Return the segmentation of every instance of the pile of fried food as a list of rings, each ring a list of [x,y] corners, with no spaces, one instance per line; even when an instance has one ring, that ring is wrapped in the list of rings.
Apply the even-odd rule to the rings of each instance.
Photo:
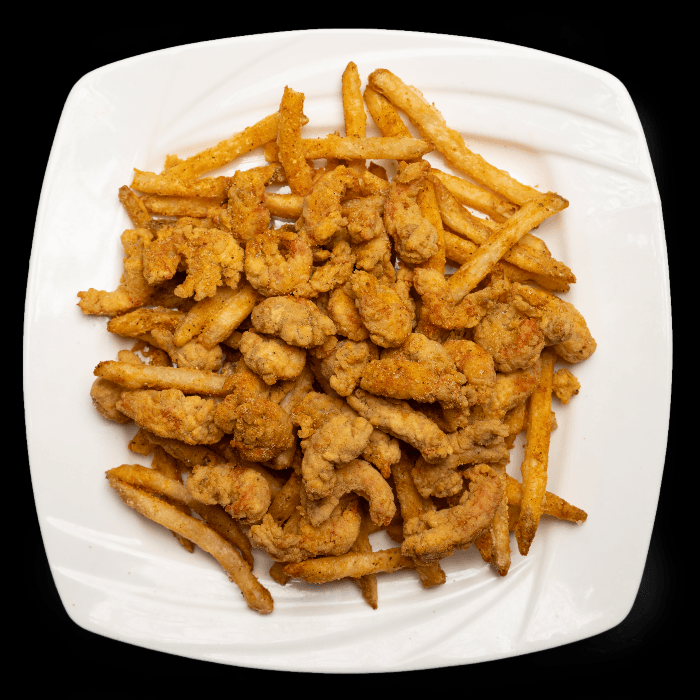
[[[197,545],[216,557],[254,611],[272,612],[272,596],[253,574],[253,546],[272,557],[271,578],[282,586],[292,577],[316,584],[350,577],[373,608],[377,608],[377,573],[412,569],[426,588],[446,582],[440,560],[474,544],[501,576],[508,572],[511,558],[509,532],[514,530],[520,554],[527,555],[542,514],[581,523],[587,514],[546,490],[549,440],[556,423],[551,406],[552,392],[565,404],[581,386],[568,368],[553,371],[556,360],[578,364],[597,348],[580,312],[552,292],[566,292],[576,277],[531,230],[569,205],[563,197],[524,185],[472,152],[421,93],[384,68],[374,71],[363,94],[356,65],[350,62],[341,79],[346,134],[302,139],[304,94],[285,88],[278,112],[185,161],[168,155],[162,174],[138,171],[118,195],[135,227],[123,232],[124,272],[117,290],[79,292],[81,311],[110,317],[108,331],[137,341],[114,361],[99,362],[90,396],[103,417],[140,428],[128,447],[143,455],[153,454],[152,468],[127,464],[106,472],[110,484],[129,507],[171,530],[189,552]],[[237,172],[232,177],[200,177],[261,146],[268,164]],[[510,450],[520,432],[527,433],[521,483],[506,473]],[[467,179],[436,170],[422,156],[436,149]],[[398,546],[373,552],[368,535],[383,529]],[[365,105],[382,136],[367,138]],[[423,137],[415,139],[401,118],[402,111]],[[447,259],[460,266],[451,276],[444,273]]]

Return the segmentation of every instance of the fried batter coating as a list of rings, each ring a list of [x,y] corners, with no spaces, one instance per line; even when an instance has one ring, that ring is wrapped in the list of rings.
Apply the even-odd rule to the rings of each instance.
[[[254,169],[247,171],[236,171],[232,179],[232,184],[228,191],[227,213],[231,231],[238,242],[245,243],[266,230],[270,222],[270,213],[264,202],[265,190],[265,176],[259,171]]]
[[[402,346],[391,352],[391,356],[370,362],[362,374],[361,388],[373,394],[399,399],[412,399],[419,402],[432,403],[438,401],[445,407],[466,407],[468,402],[464,385],[467,379],[457,369],[451,357],[439,343],[430,340],[421,334],[411,334]]]
[[[416,199],[425,182],[425,178],[431,164],[422,160],[417,162],[408,164],[404,162],[399,163],[395,178],[391,182],[384,212],[384,222],[387,233],[394,239],[397,251],[404,262],[414,264],[422,263],[439,251],[437,231],[427,218],[423,217]]]
[[[350,462],[337,467],[335,471],[335,483],[331,494],[319,500],[307,502],[307,515],[312,525],[317,527],[328,519],[340,501],[341,497],[347,493],[353,492],[368,500],[370,517],[373,523],[380,526],[388,526],[397,511],[392,490],[381,474],[366,461],[355,459]]]
[[[455,304],[445,276],[435,269],[425,268],[415,268],[414,273],[414,282],[416,290],[422,297],[423,305],[422,313],[427,315],[430,322],[444,329],[473,328],[485,316],[493,301],[505,290],[506,284],[505,280],[500,280],[479,291],[466,295],[459,304]]]
[[[436,561],[450,554],[455,546],[463,546],[472,542],[491,522],[503,495],[503,485],[497,473],[485,464],[481,464],[466,470],[465,475],[470,481],[469,486],[460,499],[459,505],[436,512],[428,512],[406,522],[404,526],[405,539],[401,547],[402,553],[424,563]]]
[[[344,201],[342,207],[342,213],[347,219],[347,230],[352,242],[357,244],[374,239],[384,233],[383,213],[386,196],[379,194]]]
[[[513,305],[527,315],[537,318],[548,345],[552,345],[555,352],[567,362],[576,363],[583,361],[592,355],[598,345],[588,329],[584,318],[573,305],[547,292],[517,283],[512,288]]]
[[[488,403],[484,407],[487,414],[502,418],[506,412],[524,402],[532,393],[539,383],[541,371],[541,360],[539,359],[528,369],[507,373],[497,373],[495,385]]]
[[[334,414],[309,437],[300,443],[304,454],[301,467],[305,490],[312,498],[323,498],[331,494],[335,483],[335,465],[347,463],[359,456],[368,444],[373,428],[371,424],[363,418],[350,416],[346,414]]]
[[[378,265],[385,267],[392,267],[391,262],[391,242],[387,233],[383,230],[374,238],[357,245],[355,251],[357,257],[356,262],[356,267],[363,270],[370,272]]]
[[[436,425],[420,412],[413,410],[407,402],[376,397],[358,388],[347,400],[349,405],[376,427],[411,445],[420,451],[426,461],[434,463],[452,454],[453,449],[446,435]]]
[[[269,508],[272,498],[270,487],[264,477],[254,470],[230,464],[211,466],[195,466],[185,485],[194,498],[203,503],[213,505],[221,505],[230,516],[245,523],[252,523],[260,521]]]
[[[149,333],[149,340],[157,347],[167,352],[172,361],[179,368],[190,368],[218,372],[223,363],[224,356],[219,344],[209,349],[196,340],[191,340],[180,348],[174,343],[173,332],[161,327],[156,327]]]
[[[124,230],[121,240],[126,256],[123,260],[124,271],[117,289],[112,292],[102,291],[91,288],[87,291],[78,293],[79,300],[78,305],[83,313],[91,315],[98,315],[117,316],[145,305],[156,291],[144,276],[143,253],[153,237],[151,232],[146,229]]]
[[[300,375],[305,365],[306,359],[306,352],[302,349],[291,346],[276,338],[266,338],[251,331],[246,331],[242,336],[239,347],[246,365],[262,378],[269,386],[281,379],[293,379]]]
[[[143,251],[143,275],[150,285],[158,285],[172,278],[178,270],[183,256],[180,251],[180,246],[184,244],[184,236],[183,227],[174,226],[165,226],[158,231],[155,239],[151,240],[145,247]]]
[[[321,345],[330,337],[336,334],[336,327],[332,320],[322,313],[312,301],[288,296],[269,297],[257,305],[253,311],[251,317],[252,324],[256,331],[270,335],[277,336],[290,345],[305,348]]]
[[[348,280],[353,271],[356,258],[349,243],[342,239],[335,244],[328,260],[322,267],[315,268],[308,283],[300,285],[293,291],[296,296],[307,297],[314,297],[322,293],[330,291],[343,284]]]
[[[454,468],[454,464],[448,459],[437,464],[428,464],[424,459],[419,458],[412,470],[411,474],[416,488],[422,497],[427,498],[431,496],[441,497],[447,497],[455,495],[461,492],[463,488],[463,479],[461,474]]]
[[[573,396],[578,394],[581,386],[579,380],[567,369],[563,368],[556,371],[553,376],[553,391],[562,404],[567,404]]]
[[[257,291],[265,296],[274,296],[290,294],[299,286],[307,283],[311,274],[313,263],[312,249],[305,236],[280,229],[276,230],[269,229],[247,242],[244,269],[248,281]],[[280,247],[288,252],[286,256],[281,252]]]
[[[379,352],[376,346],[368,341],[355,342],[351,340],[342,340],[336,344],[331,353],[322,359],[320,363],[320,370],[328,380],[331,388],[341,396],[347,396],[354,391],[371,362],[379,357]]]
[[[99,413],[106,418],[121,424],[130,423],[132,418],[119,411],[116,406],[121,397],[124,392],[124,388],[109,380],[101,378],[97,378],[93,383],[90,392],[91,399],[94,406]]]
[[[303,202],[302,219],[304,229],[317,244],[324,245],[330,238],[347,225],[347,219],[343,217],[340,204],[341,199],[348,187],[357,185],[357,174],[351,169],[342,165],[332,171],[321,176],[314,182]]]
[[[375,429],[370,436],[369,442],[362,454],[363,458],[375,466],[386,479],[391,475],[391,465],[397,463],[401,458],[400,442],[380,430]]]
[[[473,333],[474,342],[490,354],[493,358],[496,370],[500,372],[509,372],[530,367],[537,361],[545,344],[545,339],[535,319],[527,318],[516,310],[512,305],[497,302],[475,327]]]
[[[386,348],[400,346],[405,342],[411,332],[414,318],[413,312],[407,296],[400,294],[402,290],[391,284],[382,282],[372,275],[361,271],[356,271],[350,279],[350,290],[363,323],[370,333],[370,338],[375,344]]]
[[[161,437],[177,439],[191,445],[198,444],[213,444],[222,437],[223,433],[214,422],[214,413],[217,401],[213,399],[205,399],[199,396],[186,396],[177,389],[161,390],[139,390],[125,393],[116,405],[117,409],[131,418],[140,427],[144,428]]]
[[[328,314],[336,326],[338,334],[345,336],[351,340],[356,341],[362,341],[369,337],[369,333],[363,324],[359,313],[352,298],[346,294],[343,288],[336,288],[330,294],[328,301]]]
[[[490,354],[473,342],[468,340],[447,340],[443,345],[444,349],[454,362],[458,370],[465,375],[467,382],[467,389],[466,394],[469,400],[470,405],[483,404],[489,399],[496,382],[496,374],[493,360]]]
[[[151,331],[156,327],[161,327],[170,330],[174,330],[186,315],[182,312],[161,307],[156,308],[141,308],[111,319],[107,324],[107,328],[110,332],[127,337],[138,337]]]

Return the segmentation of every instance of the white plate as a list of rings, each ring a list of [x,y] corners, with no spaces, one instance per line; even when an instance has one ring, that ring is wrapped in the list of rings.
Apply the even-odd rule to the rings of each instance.
[[[85,629],[126,642],[189,657],[263,669],[350,672],[413,670],[490,660],[549,648],[598,634],[620,623],[630,610],[640,582],[656,510],[665,452],[671,387],[671,319],[667,260],[659,196],[641,124],[626,89],[616,78],[595,68],[529,49],[475,39],[367,30],[323,30],[236,38],[163,50],[108,65],[83,77],[69,94],[47,168],[36,224],[27,295],[24,348],[26,421],[33,486],[43,538],[58,591],[71,618]],[[539,228],[555,256],[572,266],[579,281],[566,297],[583,312],[599,345],[594,357],[574,369],[583,387],[569,406],[557,408],[558,429],[553,435],[548,488],[590,513],[583,527],[544,519],[527,559],[514,552],[510,574],[501,580],[473,548],[443,561],[448,583],[426,592],[411,571],[379,577],[379,610],[371,611],[350,582],[315,588],[297,581],[281,588],[268,577],[269,559],[256,553],[256,572],[275,597],[275,613],[265,617],[250,611],[214,560],[200,551],[188,555],[167,531],[134,514],[111,491],[102,475],[108,467],[143,461],[125,447],[135,428],[107,422],[94,411],[89,396],[93,367],[127,345],[106,331],[106,319],[82,316],[75,304],[78,289],[116,287],[121,267],[120,233],[130,224],[115,197],[119,186],[129,182],[133,167],[158,171],[167,152],[186,157],[276,110],[285,84],[305,93],[310,136],[342,128],[340,74],[350,59],[356,61],[363,79],[376,67],[386,67],[422,90],[473,149],[526,183],[565,195],[571,207]],[[242,159],[243,168],[263,161],[258,152]],[[379,535],[372,537],[377,548],[391,545]],[[430,154],[429,161],[446,168],[440,155]],[[518,474],[517,456],[509,471]]]

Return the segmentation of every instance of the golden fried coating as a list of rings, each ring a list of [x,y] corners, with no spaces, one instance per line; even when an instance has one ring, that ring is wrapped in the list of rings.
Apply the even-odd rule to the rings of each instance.
[[[357,270],[350,279],[349,290],[353,296],[363,324],[369,331],[372,342],[382,347],[397,347],[403,344],[411,333],[414,315],[407,295],[402,295],[396,285],[381,282],[373,275]]]
[[[162,391],[144,390],[128,392],[115,404],[117,409],[131,418],[138,426],[146,429],[159,436],[180,440],[188,444],[213,444],[221,438],[223,433],[214,422],[214,413],[217,401],[213,399],[205,399],[199,396],[186,396],[176,388]]]
[[[401,548],[402,553],[424,563],[430,563],[449,555],[455,546],[463,546],[472,542],[491,522],[495,512],[503,496],[504,487],[496,472],[485,464],[481,464],[466,470],[465,475],[470,481],[469,486],[460,499],[459,505],[436,512],[428,512],[406,522],[404,528],[405,538]]]
[[[336,326],[338,334],[345,336],[351,340],[356,341],[362,341],[369,337],[369,333],[363,324],[359,313],[352,298],[346,294],[343,288],[338,287],[330,293],[327,306],[328,314]]]
[[[303,228],[313,241],[320,245],[325,244],[330,238],[347,225],[347,219],[342,216],[340,201],[347,188],[357,184],[357,175],[354,170],[342,165],[316,179],[304,200],[302,215]]]
[[[231,517],[246,523],[259,522],[268,510],[271,502],[271,492],[267,482],[257,471],[230,464],[211,466],[195,466],[186,483],[187,488],[195,499],[203,503],[221,505]]]
[[[399,399],[412,399],[419,402],[430,403],[438,401],[447,408],[467,406],[466,388],[464,386],[467,379],[457,369],[450,356],[440,344],[430,340],[421,334],[411,334],[403,345],[392,352],[391,356],[370,362],[362,373],[361,388],[373,394]]]
[[[376,467],[385,478],[389,477],[391,473],[391,465],[397,463],[401,458],[401,451],[399,441],[380,430],[375,429],[370,436],[369,443],[362,453],[362,457]]]
[[[77,293],[80,300],[78,305],[83,313],[91,315],[99,315],[116,316],[145,305],[156,291],[144,276],[143,252],[148,245],[152,238],[151,232],[146,229],[125,230],[121,237],[121,240],[126,256],[123,260],[124,271],[117,289],[112,292],[102,291],[91,288],[87,291]]]
[[[257,305],[253,311],[251,317],[252,324],[256,331],[278,337],[290,345],[305,348],[321,345],[337,332],[334,322],[321,312],[317,306],[310,300],[286,296],[269,297]]]
[[[102,378],[96,378],[93,383],[90,391],[90,395],[94,406],[101,415],[110,420],[123,424],[131,422],[131,418],[117,409],[116,405],[124,392],[124,388],[113,382]]]
[[[359,456],[368,444],[373,427],[365,418],[350,416],[346,414],[334,414],[308,438],[300,442],[304,454],[301,469],[305,490],[313,498],[323,498],[331,494],[335,484],[335,465],[347,463]]]
[[[264,198],[265,192],[265,175],[256,169],[246,171],[236,171],[232,179],[232,184],[228,191],[227,213],[231,231],[237,241],[244,244],[258,234],[262,233],[268,228],[270,221],[270,213],[265,204]]]
[[[385,231],[383,220],[383,211],[386,198],[382,194],[377,194],[366,197],[348,200],[342,203],[342,213],[347,219],[347,231],[352,242],[357,244],[377,238]]]
[[[545,344],[545,339],[535,319],[527,318],[511,305],[497,302],[474,328],[473,334],[474,342],[490,354],[493,358],[496,370],[500,372],[509,372],[530,367],[537,361]]]
[[[306,359],[306,353],[303,349],[291,346],[276,338],[267,338],[247,330],[242,336],[239,347],[246,365],[262,378],[270,386],[279,380],[293,379],[300,375],[305,365]]]
[[[461,492],[463,488],[463,479],[461,473],[456,470],[454,461],[449,458],[437,464],[428,464],[421,456],[416,463],[411,473],[416,488],[422,497],[426,498],[433,496],[442,498],[455,495]]]
[[[223,363],[224,356],[219,344],[209,350],[197,340],[191,340],[179,348],[175,343],[172,331],[156,326],[148,335],[148,340],[157,347],[167,352],[172,361],[179,368],[190,368],[218,372]]]
[[[353,392],[371,363],[379,357],[378,348],[368,340],[357,342],[350,340],[342,340],[336,344],[331,353],[322,359],[320,363],[320,371],[327,378],[332,389],[342,396],[347,396]]]
[[[529,368],[508,373],[497,373],[495,384],[488,403],[484,407],[487,414],[497,417],[502,417],[507,412],[525,401],[532,393],[539,383],[541,368],[541,363],[539,359]]]
[[[308,297],[315,297],[322,293],[330,291],[345,283],[352,273],[356,261],[356,257],[349,243],[341,238],[333,247],[327,261],[323,266],[314,268],[309,282],[298,286],[294,291],[295,296]]]
[[[376,237],[355,246],[356,260],[356,267],[363,270],[370,272],[378,265],[394,269],[391,263],[391,242],[387,233],[382,230]]]
[[[185,316],[184,312],[160,307],[154,308],[141,308],[111,319],[107,324],[107,328],[110,332],[127,337],[138,337],[153,330],[156,326],[172,331],[179,325]]]
[[[553,391],[562,404],[567,404],[573,396],[578,394],[581,386],[577,378],[566,368],[561,368],[554,373],[553,378]]]
[[[297,287],[307,283],[312,272],[313,260],[312,249],[305,236],[279,229],[275,230],[268,229],[247,242],[244,268],[248,282],[263,296],[278,296],[292,293]],[[281,252],[280,247],[287,252],[286,256]]]
[[[422,414],[412,409],[406,401],[378,398],[358,388],[347,400],[350,406],[374,426],[408,443],[420,451],[425,460],[432,463],[451,455],[453,450],[446,435],[435,424]]]
[[[399,163],[395,178],[391,181],[384,211],[384,222],[387,233],[393,238],[397,251],[404,262],[411,264],[417,264],[423,262],[439,251],[438,234],[434,226],[422,214],[416,200],[424,184],[427,173],[430,169],[430,163],[422,160],[414,163]]]
[[[477,404],[484,404],[490,396],[496,381],[496,374],[493,360],[491,356],[474,342],[467,340],[447,340],[443,345],[444,349],[454,362],[459,372],[465,375],[467,382],[466,394],[469,400],[470,405]]]
[[[353,492],[368,500],[371,521],[377,525],[386,526],[390,523],[395,514],[396,510],[392,489],[379,472],[366,461],[355,459],[347,463],[341,465],[335,469],[335,481],[331,494],[319,500],[311,500],[307,502],[307,516],[312,525],[318,526],[329,518],[343,496],[347,493]]]

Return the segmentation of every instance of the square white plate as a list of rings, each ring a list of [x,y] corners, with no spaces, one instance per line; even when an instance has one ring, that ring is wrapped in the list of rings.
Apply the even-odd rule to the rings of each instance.
[[[24,345],[26,422],[33,486],[42,535],[57,588],[70,617],[83,628],[119,640],[183,656],[263,669],[350,672],[413,670],[491,660],[549,648],[598,634],[622,622],[632,606],[641,578],[655,514],[665,454],[671,387],[671,318],[667,259],[659,196],[642,128],[627,90],[616,78],[595,68],[534,50],[477,39],[368,30],[322,30],[235,38],[168,49],[111,64],[86,75],[73,87],[60,121],[42,189],[29,274]],[[579,281],[566,296],[585,316],[599,346],[594,356],[574,369],[582,384],[581,393],[566,407],[556,406],[559,429],[553,434],[548,488],[590,513],[583,527],[544,519],[527,559],[514,552],[510,574],[501,580],[473,548],[443,561],[448,583],[426,592],[412,571],[379,577],[379,610],[371,611],[349,581],[317,588],[297,581],[280,588],[268,575],[270,559],[256,552],[256,572],[275,598],[275,612],[265,617],[250,611],[214,560],[200,551],[188,555],[167,531],[134,514],[109,490],[103,471],[123,463],[147,463],[125,447],[135,428],[107,422],[93,410],[89,395],[93,367],[129,345],[106,331],[106,319],[83,316],[76,306],[78,290],[116,287],[121,269],[120,233],[130,225],[115,196],[119,187],[130,182],[133,167],[158,171],[167,152],[185,157],[276,111],[285,84],[305,93],[309,136],[342,129],[340,74],[350,59],[357,63],[363,82],[374,68],[386,67],[424,92],[472,149],[527,184],[565,195],[571,207],[538,229],[555,256],[572,267]],[[259,150],[223,172],[263,162]],[[372,536],[376,548],[392,546],[387,537]],[[448,170],[439,153],[427,159]],[[508,471],[519,474],[516,454]]]

